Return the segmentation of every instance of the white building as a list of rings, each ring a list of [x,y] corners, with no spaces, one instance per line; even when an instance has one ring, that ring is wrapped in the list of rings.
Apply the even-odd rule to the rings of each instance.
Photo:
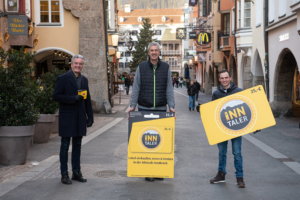
[[[132,10],[129,5],[125,5],[125,10],[120,10],[118,14],[118,18],[119,32],[120,33],[118,50],[122,52],[121,57],[119,61],[119,73],[130,73],[129,63],[132,59],[132,50],[134,53],[135,49],[133,48],[130,53],[126,44],[131,36],[133,42],[137,42],[137,36],[141,27],[142,29],[142,23],[143,19],[148,18],[150,19],[156,34],[154,38],[157,39],[162,46],[161,49],[161,59],[169,63],[172,73],[182,76],[181,74],[182,62],[182,43],[180,40],[176,40],[176,28],[184,28],[184,13],[182,9],[140,9]]]

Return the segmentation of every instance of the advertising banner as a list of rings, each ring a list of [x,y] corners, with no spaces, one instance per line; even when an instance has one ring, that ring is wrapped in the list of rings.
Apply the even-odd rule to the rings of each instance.
[[[276,124],[275,120],[267,99],[262,85],[260,85],[228,96],[202,105],[200,107],[200,113],[207,137],[210,145],[212,145],[225,141],[263,129],[272,126]]]
[[[127,176],[131,177],[174,178],[174,152],[175,130],[175,114],[171,112],[147,112],[145,111],[141,112],[130,112],[129,114],[128,139],[129,137],[128,145]]]
[[[28,27],[27,16],[25,15],[9,15],[7,16],[8,24],[8,34],[11,35],[28,35]]]
[[[195,32],[189,32],[189,39],[197,39],[197,33]]]

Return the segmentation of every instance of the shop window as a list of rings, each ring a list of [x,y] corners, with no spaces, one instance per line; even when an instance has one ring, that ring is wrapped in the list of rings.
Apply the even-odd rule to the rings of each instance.
[[[38,2],[39,5],[37,6],[36,13],[37,14],[36,20],[37,26],[61,26],[62,24],[63,11],[62,6],[62,1],[60,0],[42,0],[38,1],[35,1],[35,6]]]
[[[5,11],[9,13],[18,13],[19,11],[19,0],[5,0]]]

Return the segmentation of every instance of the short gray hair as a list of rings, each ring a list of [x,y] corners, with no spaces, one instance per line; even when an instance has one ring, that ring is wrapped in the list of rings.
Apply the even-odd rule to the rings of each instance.
[[[160,50],[160,46],[159,43],[155,42],[151,42],[148,46],[148,52],[151,46],[158,46],[159,51]]]
[[[85,62],[84,57],[82,55],[79,54],[75,55],[74,55],[71,60],[71,62],[72,64],[75,58],[79,58],[83,60],[83,64]]]

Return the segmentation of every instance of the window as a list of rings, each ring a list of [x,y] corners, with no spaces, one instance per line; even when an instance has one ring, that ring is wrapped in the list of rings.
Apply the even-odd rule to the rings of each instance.
[[[270,23],[274,21],[275,17],[275,2],[274,1],[276,0],[269,0],[269,21]]]
[[[202,13],[204,17],[209,15],[211,11],[211,0],[203,0],[202,7]]]
[[[256,26],[260,26],[261,25],[262,17],[262,5],[263,7],[262,2],[262,0],[256,0],[255,4],[256,6]]]
[[[224,35],[229,35],[230,33],[230,13],[226,13],[228,14],[224,14],[223,17],[223,27],[224,25],[223,29]]]
[[[162,18],[163,23],[164,22],[166,21],[166,17],[164,15]]]
[[[136,36],[138,33],[138,31],[136,30],[134,30],[131,32],[132,36]]]
[[[169,50],[173,50],[173,44],[169,44]]]
[[[120,17],[120,22],[124,22],[124,18],[122,17]]]
[[[177,61],[175,61],[175,66],[177,66]]]
[[[220,45],[221,47],[220,43],[221,45],[221,33],[222,32],[218,31],[218,34],[217,47],[218,52],[220,49]]]
[[[119,68],[123,68],[124,67],[124,63],[119,62]]]
[[[138,22],[142,22],[142,18],[140,17],[138,17]]]
[[[279,3],[279,17],[281,17],[285,16],[286,12],[286,0],[280,0]]]
[[[163,50],[167,50],[167,44],[163,44]]]
[[[125,52],[125,57],[131,57],[131,53],[129,52]]]
[[[244,9],[244,27],[250,27],[251,25],[251,0],[245,0]]]
[[[5,4],[6,12],[17,13],[19,12],[19,0],[5,0]]]
[[[181,16],[181,21],[184,21],[184,15]]]
[[[231,16],[232,20],[231,18],[232,22],[231,25],[232,23],[232,34],[234,34],[235,28],[235,8],[232,9],[232,15],[231,13],[232,18]]]
[[[110,0],[106,0],[105,2],[106,12],[107,27],[107,29],[109,29],[111,28],[111,18],[110,20],[111,12],[111,4]]]
[[[161,35],[161,30],[155,30],[155,35]]]
[[[203,0],[202,8],[202,12],[203,16],[206,16],[206,0]]]
[[[60,2],[57,0],[41,0],[40,3],[40,19],[41,23],[59,23],[60,21]]]
[[[220,11],[220,1],[222,0],[218,0],[218,11]]]
[[[175,50],[181,50],[179,48],[179,44],[175,44]]]
[[[125,57],[125,52],[121,52],[121,57]]]
[[[126,62],[125,64],[125,68],[130,68],[129,62]]]
[[[237,24],[238,22],[237,27],[240,28],[241,28],[241,4],[238,0],[237,2],[238,8],[238,14],[237,12],[238,16],[238,21]]]

